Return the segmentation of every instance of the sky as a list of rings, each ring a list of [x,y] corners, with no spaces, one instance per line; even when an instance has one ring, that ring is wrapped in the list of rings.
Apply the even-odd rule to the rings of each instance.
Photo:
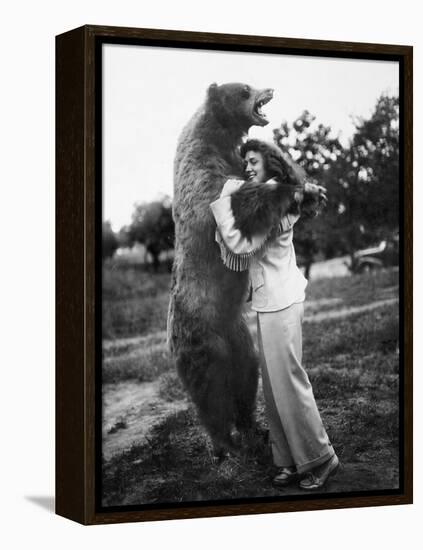
[[[151,202],[163,195],[173,196],[173,160],[179,135],[183,127],[205,98],[206,91],[210,83],[243,82],[260,89],[269,87],[275,89],[274,98],[264,108],[270,123],[264,128],[252,127],[248,136],[272,141],[273,130],[285,120],[291,123],[306,109],[316,116],[316,122],[331,126],[333,136],[338,136],[343,144],[347,144],[354,131],[354,118],[370,116],[381,93],[398,94],[399,64],[395,62],[233,52],[222,52],[188,49],[114,45],[103,46],[103,220],[110,220],[115,231],[130,223],[135,202]]]

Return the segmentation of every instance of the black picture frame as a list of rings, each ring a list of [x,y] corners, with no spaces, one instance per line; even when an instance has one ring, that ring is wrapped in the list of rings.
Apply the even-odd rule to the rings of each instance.
[[[96,524],[327,509],[402,504],[412,503],[412,430],[412,340],[412,188],[413,50],[411,46],[344,42],[132,28],[107,27],[87,25],[56,36],[56,476],[56,513],[83,524]],[[101,109],[101,45],[110,43],[230,51],[399,61],[400,71],[400,180],[402,190],[400,208],[401,233],[400,295],[401,347],[400,408],[400,429],[401,433],[400,460],[401,481],[399,490],[383,491],[373,494],[352,494],[329,497],[320,495],[237,502],[138,506],[104,509],[99,504],[101,473],[98,418],[101,413],[101,352],[97,346],[101,331],[101,278],[101,140],[102,130]]]

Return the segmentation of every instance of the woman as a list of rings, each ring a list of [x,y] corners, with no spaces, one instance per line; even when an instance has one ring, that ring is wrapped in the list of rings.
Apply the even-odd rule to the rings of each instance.
[[[257,312],[258,337],[262,368],[262,378],[273,460],[279,471],[273,480],[275,485],[285,486],[298,479],[301,489],[314,490],[320,489],[337,469],[339,462],[322,423],[307,374],[301,364],[302,356],[302,332],[303,306],[307,281],[297,266],[293,242],[293,226],[298,219],[302,193],[297,193],[292,206],[277,226],[266,232],[257,233],[246,237],[238,227],[234,217],[232,196],[246,183],[238,180],[228,180],[223,189],[220,198],[210,205],[217,223],[216,239],[221,248],[222,258],[226,265],[233,269],[249,269],[252,286],[252,309]],[[256,140],[249,140],[241,149],[248,183],[274,185],[287,179],[287,173],[297,168],[273,145]],[[326,199],[323,188],[312,184],[305,184],[304,192]]]

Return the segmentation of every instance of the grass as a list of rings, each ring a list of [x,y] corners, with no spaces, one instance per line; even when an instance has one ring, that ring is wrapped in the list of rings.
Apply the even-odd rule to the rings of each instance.
[[[128,264],[115,259],[104,264],[103,269],[103,299],[102,330],[104,339],[109,339],[144,335],[166,330],[166,316],[168,301],[168,293],[170,286],[170,276],[168,272],[153,275],[144,269],[144,265]]]
[[[353,275],[350,277],[328,278],[312,281],[307,290],[307,301],[324,300],[339,300],[338,305],[341,304],[345,306],[358,306],[379,300],[383,300],[392,297],[392,292],[398,285],[398,268],[381,270],[360,275]]]
[[[398,306],[393,299],[397,297],[398,273],[394,270],[356,276],[310,282],[307,299],[313,302],[313,312],[328,312],[327,318],[317,322],[304,322],[304,361],[325,426],[343,466],[336,479],[324,490],[330,492],[366,491],[395,488],[398,484],[398,336]],[[274,471],[266,442],[266,423],[263,397],[260,390],[257,399],[257,429],[250,442],[248,455],[240,457],[231,457],[220,464],[213,464],[209,439],[200,425],[193,405],[161,418],[141,442],[135,441],[103,464],[104,506],[146,503],[236,499],[296,494],[301,492],[294,486],[282,491],[273,487],[270,480]],[[167,302],[162,295],[167,287],[163,275],[159,277],[148,282],[150,306],[157,308],[148,333],[137,339],[108,342],[104,349],[104,371],[107,382],[114,383],[124,380],[157,381],[157,400],[175,404],[186,396],[167,355],[163,325],[158,319],[166,315]],[[382,300],[392,300],[367,311],[347,313],[339,318],[331,318],[329,313]],[[117,296],[126,296],[127,290],[114,290],[104,302],[114,308]],[[122,334],[128,338],[134,335],[129,322]],[[118,285],[123,280],[120,275],[108,281]],[[138,297],[142,296],[142,283],[138,280]]]
[[[399,307],[395,304],[390,304],[370,311],[357,314],[352,314],[342,319],[323,320],[318,323],[307,323],[304,331],[307,341],[304,347],[304,360],[306,364],[318,360],[331,361],[339,355],[344,358],[350,357],[362,348],[369,350],[385,352],[396,350],[399,336],[398,327],[398,320],[394,313]]]
[[[103,358],[103,383],[113,383],[131,380],[136,380],[140,382],[144,382],[153,381],[164,372],[167,372],[172,366],[171,360],[164,341],[154,345],[145,345],[145,340],[137,349],[125,354]]]
[[[184,399],[186,395],[182,383],[180,379],[175,371],[168,371],[161,375],[159,379],[159,397],[163,400],[168,402],[172,402],[176,400],[180,400]]]

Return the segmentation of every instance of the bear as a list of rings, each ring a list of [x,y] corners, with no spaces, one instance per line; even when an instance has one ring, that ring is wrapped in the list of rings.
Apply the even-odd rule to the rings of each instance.
[[[204,103],[184,127],[178,141],[174,163],[174,186],[173,217],[175,225],[175,249],[168,315],[168,344],[178,373],[198,412],[199,418],[211,438],[214,457],[220,461],[229,452],[239,453],[238,440],[253,433],[255,404],[258,382],[259,364],[253,341],[243,315],[249,288],[249,271],[232,271],[223,265],[218,244],[215,240],[216,225],[210,206],[219,196],[224,184],[229,177],[243,179],[243,163],[239,149],[251,125],[263,126],[269,123],[261,107],[273,98],[273,89],[258,90],[244,83],[210,84]],[[275,219],[279,220],[289,206],[292,194],[286,182],[273,186],[262,185],[252,191],[250,186],[241,187],[233,201],[234,207],[249,201],[252,192],[262,214],[257,218],[269,228]],[[287,178],[291,184],[298,186],[298,176],[287,168]],[[249,225],[241,218],[239,222],[240,229]],[[242,218],[242,208],[235,208],[239,214]]]

